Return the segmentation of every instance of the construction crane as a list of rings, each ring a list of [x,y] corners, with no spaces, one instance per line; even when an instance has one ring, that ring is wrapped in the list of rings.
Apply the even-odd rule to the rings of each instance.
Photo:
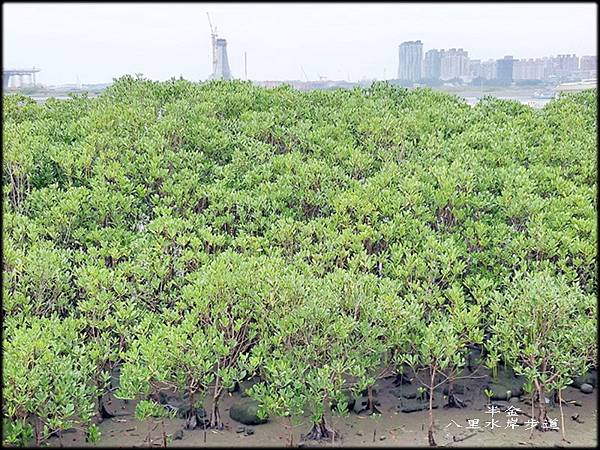
[[[212,73],[214,74],[216,73],[217,63],[217,53],[216,49],[217,31],[216,27],[213,28],[210,18],[210,16],[208,12],[206,12],[209,24],[211,30],[212,50],[212,64],[213,68]]]
[[[307,83],[308,81],[308,79],[304,70],[302,66],[299,67],[301,68],[303,75],[304,73],[304,76]]]

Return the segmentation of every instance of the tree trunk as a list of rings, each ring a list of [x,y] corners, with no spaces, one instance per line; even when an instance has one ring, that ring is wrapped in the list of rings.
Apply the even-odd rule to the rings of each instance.
[[[547,423],[547,408],[545,400],[545,393],[543,385],[536,381],[537,392],[538,400],[538,405],[539,411],[537,428],[543,432],[549,430],[545,426]]]
[[[367,410],[369,415],[376,414],[381,414],[381,412],[375,405],[373,397],[373,393],[372,386],[368,386],[368,399]]]
[[[464,401],[463,401],[454,394],[454,381],[451,377],[449,380],[448,391],[448,396],[447,403],[446,407],[451,408],[462,408],[466,407],[466,405]]]
[[[162,440],[162,445],[165,449],[167,446],[167,439],[164,426],[164,418],[161,418],[161,422]]]
[[[41,422],[39,418],[36,416],[34,417],[35,429],[35,434],[36,446],[39,447],[41,446],[42,438]]]
[[[221,392],[220,388],[216,387],[215,392],[213,396],[213,402],[211,412],[210,423],[209,427],[213,429],[223,429],[223,422],[221,421],[220,414],[218,407],[218,403],[220,396]]]
[[[194,391],[190,390],[189,393],[189,399],[190,405],[189,403],[190,408],[188,414],[185,425],[187,429],[192,429],[196,428],[197,424],[197,420],[196,413],[194,406]]]
[[[289,431],[290,429],[289,440],[289,446],[291,449],[294,445],[293,444],[293,427],[291,414],[289,417],[288,415]]]
[[[431,375],[429,389],[429,420],[428,435],[428,439],[429,445],[433,447],[437,445],[434,438],[433,427],[434,424],[433,419],[433,391],[435,376],[435,368],[431,370]]]
[[[561,393],[562,389],[558,389],[558,398],[560,411],[561,419],[561,428],[562,440],[568,442],[566,438],[565,433],[564,417],[562,405],[562,398]]]

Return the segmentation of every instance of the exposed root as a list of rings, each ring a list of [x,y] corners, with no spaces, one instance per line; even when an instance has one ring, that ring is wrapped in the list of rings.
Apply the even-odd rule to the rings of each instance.
[[[377,414],[381,414],[381,411],[376,407],[375,402],[373,396],[373,392],[372,387],[368,387],[368,397],[366,410],[369,415]]]
[[[449,394],[448,397],[448,401],[446,407],[449,408],[464,408],[467,406],[465,402],[460,399],[459,397],[454,394]]]
[[[433,432],[432,430],[428,430],[428,440],[429,446],[434,447],[438,446],[437,445],[435,441]]]
[[[198,423],[197,422],[196,411],[192,408],[188,413],[186,418],[185,427],[187,429],[195,429]]]
[[[374,400],[370,399],[369,399],[365,410],[367,415],[379,414],[380,415],[382,414],[380,410],[377,407]]]
[[[328,426],[324,418],[322,418],[321,422],[317,424],[313,424],[311,431],[305,436],[304,435],[304,440],[325,440],[332,441],[339,438],[339,433],[332,428]]]
[[[220,414],[218,407],[214,406],[213,407],[212,412],[209,424],[209,428],[214,429],[222,430],[224,427],[223,423],[221,419]]]

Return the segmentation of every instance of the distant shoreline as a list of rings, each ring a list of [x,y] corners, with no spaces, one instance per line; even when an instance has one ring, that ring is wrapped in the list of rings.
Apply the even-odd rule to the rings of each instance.
[[[535,93],[541,90],[540,87],[524,86],[513,86],[509,87],[501,86],[496,87],[490,86],[479,87],[473,86],[420,86],[408,89],[427,88],[437,91],[455,95],[464,99],[471,105],[476,104],[482,97],[489,96],[505,99],[518,101],[536,108],[541,108],[552,99],[535,97]],[[21,91],[17,90],[3,92],[6,94],[20,93],[34,99],[37,103],[42,103],[51,98],[62,100],[67,100],[73,95],[79,95],[86,94],[92,98],[97,97],[109,85],[104,85],[100,88],[93,88],[89,90],[83,89],[48,90],[30,91]],[[338,86],[334,84],[326,87],[315,87],[306,90],[346,88],[350,87],[342,85]],[[292,84],[284,82],[277,82],[277,85]],[[547,87],[546,90],[554,90]]]

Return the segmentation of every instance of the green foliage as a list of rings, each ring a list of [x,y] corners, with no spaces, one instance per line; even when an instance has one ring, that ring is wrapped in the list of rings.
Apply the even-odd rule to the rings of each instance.
[[[492,365],[501,357],[506,364],[510,364],[517,374],[525,375],[530,393],[535,390],[540,407],[540,417],[544,418],[544,393],[562,389],[572,382],[573,378],[586,371],[595,361],[597,351],[596,300],[593,296],[584,294],[576,287],[568,285],[563,277],[554,275],[547,270],[525,274],[516,274],[505,293],[495,293],[490,309],[492,314],[491,325],[492,336],[487,344],[489,355],[489,360]]]
[[[468,347],[486,341],[490,366],[503,361],[549,390],[563,388],[571,378],[595,363],[596,310],[591,297],[597,292],[596,165],[597,109],[596,90],[562,96],[539,111],[507,100],[487,98],[472,108],[456,97],[426,89],[404,89],[377,82],[368,89],[298,92],[287,86],[266,90],[246,82],[157,82],[125,75],[95,99],[84,95],[40,104],[18,94],[3,97],[3,210],[4,442],[25,442],[34,434],[39,440],[80,420],[87,426],[114,365],[122,364],[119,397],[145,399],[168,387],[188,394],[192,407],[200,407],[207,395],[212,397],[211,426],[220,426],[218,404],[222,391],[257,374],[262,381],[251,390],[264,414],[296,417],[308,412],[326,435],[324,412],[333,401],[343,413],[344,390],[368,390],[379,377],[412,364],[420,376],[431,370],[442,380],[453,378],[463,367]],[[89,428],[89,440],[97,439],[96,429]]]
[[[37,444],[52,432],[69,428],[78,423],[89,425],[94,412],[98,392],[92,381],[94,366],[88,355],[82,336],[83,321],[71,318],[61,319],[32,319],[30,325],[18,327],[10,331],[10,338],[4,337],[3,379],[4,383],[3,396],[3,414],[15,423],[8,428],[7,442],[22,441],[30,436],[31,423],[35,430]]]

